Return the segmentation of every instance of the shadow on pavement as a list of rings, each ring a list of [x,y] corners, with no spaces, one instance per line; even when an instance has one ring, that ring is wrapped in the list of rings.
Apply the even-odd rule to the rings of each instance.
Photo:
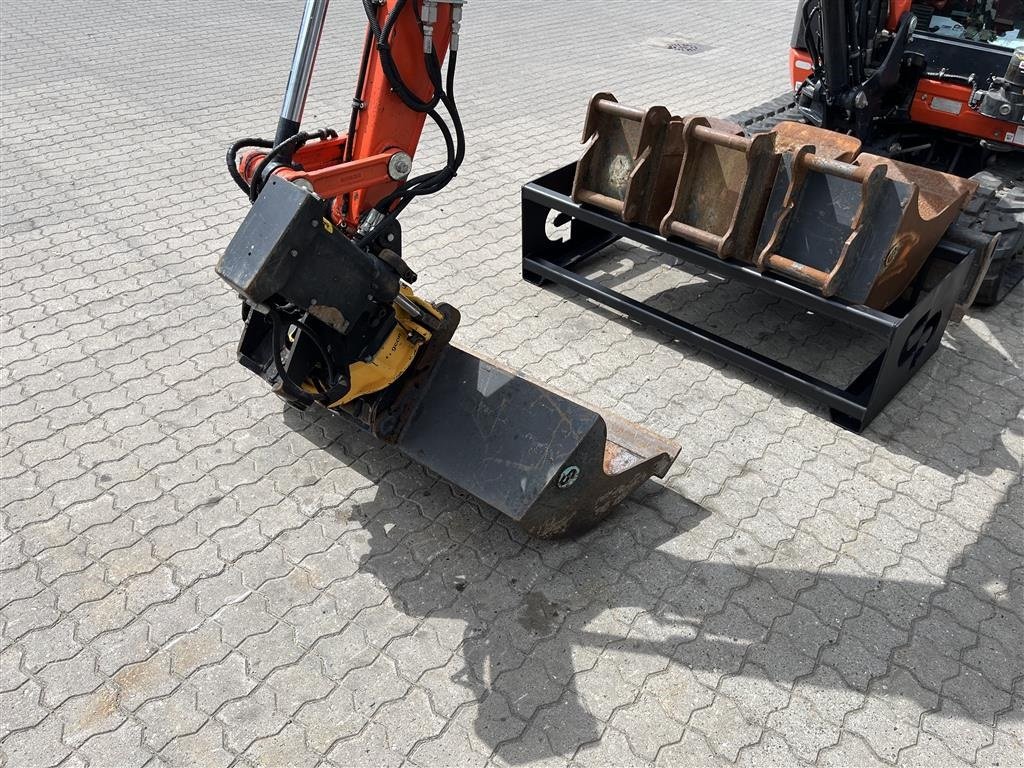
[[[914,707],[991,726],[997,714],[1010,709],[1012,689],[1020,668],[1021,590],[1012,581],[1022,559],[1020,510],[1008,501],[997,509],[982,533],[944,573],[922,581],[741,564],[751,553],[739,546],[710,560],[692,556],[687,533],[709,518],[709,513],[665,487],[649,482],[596,530],[574,541],[548,542],[527,539],[515,526],[340,419],[325,413],[288,412],[287,421],[313,439],[376,485],[374,500],[337,511],[357,523],[369,540],[359,568],[382,582],[396,608],[413,619],[452,620],[465,625],[457,656],[464,664],[449,680],[469,692],[462,698],[478,702],[471,726],[480,741],[513,765],[554,755],[572,755],[579,746],[600,739],[606,721],[622,703],[633,702],[640,688],[661,693],[662,706],[685,722],[688,711],[708,704],[722,674],[739,675],[744,687],[772,685],[783,706],[795,683],[861,700],[866,693],[910,701]],[[799,558],[795,542],[781,543],[774,559]]]

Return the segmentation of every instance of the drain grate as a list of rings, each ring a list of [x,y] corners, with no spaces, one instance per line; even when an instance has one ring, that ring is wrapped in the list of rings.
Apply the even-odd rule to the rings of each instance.
[[[685,55],[695,55],[710,50],[711,46],[699,43],[692,42],[681,38],[669,37],[671,38],[654,38],[647,41],[655,47],[668,49],[669,50],[679,52]]]
[[[682,41],[673,41],[667,46],[669,50],[677,51],[689,55],[699,53],[708,50],[708,46]]]

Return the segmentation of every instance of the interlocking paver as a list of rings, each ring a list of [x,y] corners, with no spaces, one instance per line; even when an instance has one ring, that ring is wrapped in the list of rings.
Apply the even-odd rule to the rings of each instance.
[[[598,530],[574,542],[537,542],[400,454],[327,417],[289,412],[234,362],[239,307],[210,269],[247,208],[222,169],[223,149],[234,138],[271,129],[291,50],[289,36],[265,34],[299,22],[294,2],[204,4],[3,4],[0,208],[0,420],[0,761],[12,766],[64,765],[495,765],[1022,765],[1024,442],[1021,432],[1024,292],[950,327],[938,353],[862,436],[841,431],[805,402],[702,354],[519,278],[518,185],[575,157],[586,99],[609,88],[625,103],[725,115],[782,92],[793,5],[785,0],[700,2],[681,23],[674,3],[484,3],[467,6],[458,80],[470,151],[460,177],[432,201],[413,204],[403,216],[404,244],[424,295],[460,306],[460,341],[681,442],[682,454],[665,481],[648,483]],[[862,363],[868,347],[837,330],[816,334],[801,312],[705,274],[672,269],[658,257],[620,242],[594,263],[595,276],[797,364],[840,377]],[[310,122],[338,124],[358,63],[362,15],[358,4],[334,5],[307,110]],[[666,34],[708,46],[693,57],[663,47]],[[424,168],[443,148],[429,130],[420,151]]]

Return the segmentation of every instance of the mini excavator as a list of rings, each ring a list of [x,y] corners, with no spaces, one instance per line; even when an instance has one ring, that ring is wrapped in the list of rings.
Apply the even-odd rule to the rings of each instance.
[[[274,393],[299,409],[322,406],[351,421],[519,523],[533,536],[548,537],[577,534],[596,524],[652,474],[663,478],[680,447],[614,415],[599,413],[450,343],[461,316],[453,306],[429,301],[412,291],[417,275],[402,256],[400,214],[415,198],[440,191],[454,178],[465,156],[465,138],[455,98],[454,81],[464,0],[363,0],[367,30],[347,132],[303,129],[301,122],[329,0],[306,0],[274,139],[244,138],[231,145],[226,156],[229,173],[252,206],[218,263],[217,273],[241,296],[244,326],[237,352],[240,363],[267,381]],[[427,117],[438,128],[446,148],[446,163],[435,171],[413,174],[413,159]]]

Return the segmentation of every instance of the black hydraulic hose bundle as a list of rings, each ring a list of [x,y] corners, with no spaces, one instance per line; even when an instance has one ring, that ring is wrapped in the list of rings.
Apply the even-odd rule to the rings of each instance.
[[[338,137],[333,129],[325,128],[310,132],[300,132],[277,145],[268,140],[259,138],[244,138],[233,143],[227,150],[226,161],[230,176],[253,203],[262,189],[266,170],[272,162],[283,156],[287,157],[310,140],[314,138],[321,140]],[[238,169],[237,156],[241,149],[248,147],[263,148],[270,150],[261,161],[253,175],[251,184],[246,182]]]
[[[248,196],[250,196],[251,187],[242,176],[237,167],[237,156],[239,151],[244,148],[249,147],[273,149],[273,142],[262,138],[244,138],[235,142],[228,148],[227,153],[226,160],[230,176],[244,193]]]
[[[454,78],[457,59],[457,50],[449,54],[446,78],[443,83],[441,68],[435,53],[424,53],[425,68],[434,86],[434,92],[428,100],[422,99],[411,91],[403,80],[391,54],[391,36],[398,18],[409,0],[398,0],[381,28],[377,16],[376,7],[372,0],[362,0],[371,31],[375,39],[382,69],[395,92],[407,107],[415,111],[425,113],[438,127],[446,146],[446,162],[443,168],[406,180],[400,187],[377,203],[374,210],[383,217],[368,231],[361,234],[356,243],[361,246],[372,242],[384,229],[390,225],[415,197],[434,193],[444,188],[455,176],[465,156],[465,135],[453,94]],[[453,123],[450,128],[436,108],[439,104],[443,105]]]
[[[265,182],[266,171],[274,161],[281,157],[288,157],[311,139],[315,138],[321,141],[337,137],[337,133],[333,129],[326,128],[311,132],[300,132],[273,147],[264,157],[254,172],[250,187],[249,196],[251,202],[255,202]]]
[[[439,87],[440,100],[451,118],[453,129],[448,126],[440,114],[434,108],[426,113],[437,125],[446,144],[447,158],[445,166],[437,171],[426,173],[408,180],[400,187],[377,203],[374,210],[385,216],[368,232],[362,234],[356,242],[361,245],[371,242],[379,233],[393,222],[415,197],[434,193],[444,188],[455,176],[465,157],[466,146],[463,127],[453,94],[454,77],[457,60],[457,52],[451,52],[449,56],[446,85],[442,91]]]
[[[343,396],[350,389],[347,377],[336,378],[334,366],[327,347],[309,325],[298,318],[277,308],[270,308],[269,314],[273,346],[273,360],[277,374],[293,396],[308,404],[316,402],[327,405]],[[317,390],[317,394],[312,394],[301,387],[288,372],[281,352],[288,346],[288,331],[293,327],[303,334],[303,338],[308,339],[315,349],[323,362],[325,378],[329,388],[325,388],[317,378],[310,379]]]
[[[805,39],[805,44],[812,60],[812,65],[815,70],[819,70],[822,65],[819,41],[820,41],[820,28],[816,31],[812,23],[816,15],[820,16],[821,12],[820,3],[816,2],[803,4],[801,11],[803,20]]]
[[[406,106],[416,112],[429,112],[436,107],[442,96],[440,86],[440,65],[435,54],[431,53],[425,54],[428,75],[435,81],[435,90],[430,99],[425,101],[416,95],[403,80],[391,53],[391,37],[397,20],[409,0],[398,0],[386,19],[383,29],[378,24],[376,5],[372,0],[363,0],[363,4],[379,55],[382,69],[389,83]]]

